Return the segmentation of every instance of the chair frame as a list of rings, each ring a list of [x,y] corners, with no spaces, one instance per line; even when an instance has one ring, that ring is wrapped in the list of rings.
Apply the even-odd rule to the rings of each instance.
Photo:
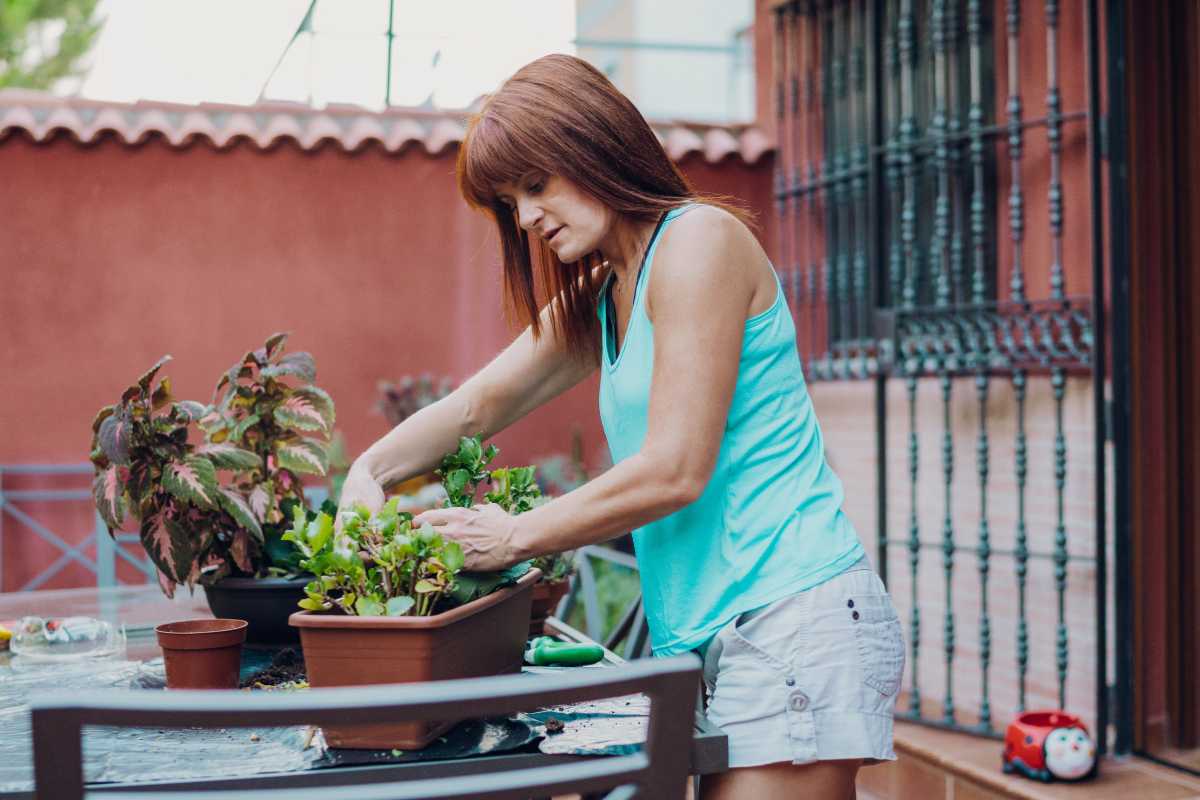
[[[643,660],[612,668],[588,669],[536,677],[517,675],[379,686],[318,689],[292,694],[248,693],[221,691],[39,693],[31,702],[36,797],[57,800],[82,800],[85,796],[81,734],[84,725],[131,727],[251,727],[433,719],[500,714],[643,692],[651,701],[645,747],[635,754],[572,760],[565,764],[373,784],[352,773],[346,782],[310,787],[205,790],[200,783],[186,789],[102,791],[108,800],[181,800],[186,797],[214,800],[327,800],[336,787],[354,786],[356,800],[451,800],[528,798],[566,792],[588,794],[611,790],[610,798],[684,798],[700,664],[691,654],[671,658]]]

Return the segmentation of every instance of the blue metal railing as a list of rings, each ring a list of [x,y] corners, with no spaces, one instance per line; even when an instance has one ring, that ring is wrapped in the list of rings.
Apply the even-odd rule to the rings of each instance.
[[[31,591],[42,588],[71,563],[80,565],[96,576],[96,585],[103,588],[118,585],[116,570],[118,559],[123,559],[144,574],[148,583],[156,581],[155,569],[151,561],[142,554],[139,534],[119,531],[115,539],[109,535],[104,521],[96,510],[90,485],[94,467],[88,463],[70,464],[0,464],[0,591]],[[59,553],[55,560],[23,584],[15,588],[6,586],[3,560],[5,527],[9,521],[18,523],[37,537],[53,546]],[[57,507],[68,504],[85,504],[91,511],[93,520],[91,532],[78,541],[72,541],[73,536],[56,532],[21,506],[28,503],[50,503]],[[4,479],[9,476],[64,476],[85,478],[86,486],[79,488],[55,489],[11,489],[6,487]],[[310,505],[318,506],[329,496],[328,486],[306,487],[306,496]],[[122,548],[126,544],[136,544],[138,555],[134,555]],[[94,544],[96,556],[90,557],[86,551]]]

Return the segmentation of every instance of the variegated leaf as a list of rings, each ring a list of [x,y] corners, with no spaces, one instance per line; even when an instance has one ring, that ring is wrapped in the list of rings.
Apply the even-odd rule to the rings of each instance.
[[[140,531],[140,537],[143,548],[161,574],[160,584],[167,590],[162,578],[169,580],[172,585],[180,582],[175,574],[171,557],[171,548],[170,533],[167,528],[165,514],[161,512],[147,517],[142,523]]]
[[[284,344],[289,335],[287,332],[277,332],[266,340],[264,348],[268,359],[273,358],[278,352],[282,350]]]
[[[154,410],[159,410],[172,400],[171,385],[169,377],[163,377],[154,391],[151,396],[151,405]]]
[[[177,418],[189,421],[198,421],[204,417],[210,409],[200,402],[188,400],[183,400],[174,404],[174,411]]]
[[[118,467],[114,465],[96,474],[93,484],[93,494],[97,508],[111,532],[120,529],[123,524],[128,502],[125,485]]]
[[[92,426],[93,433],[98,434],[101,423],[106,419],[114,414],[116,410],[116,405],[109,405],[100,409],[93,421]]]
[[[266,521],[268,515],[273,505],[274,497],[270,481],[256,485],[251,492],[248,499],[249,505],[254,516],[260,523]]]
[[[185,521],[167,518],[164,523],[169,536],[170,557],[174,573],[182,583],[193,586],[195,582],[194,575],[196,574],[197,562],[195,544],[202,535]]]
[[[328,458],[324,448],[319,443],[309,440],[304,440],[294,443],[281,443],[277,446],[276,451],[279,467],[292,472],[325,475],[328,468]]]
[[[187,456],[184,461],[173,461],[165,467],[162,477],[163,487],[177,498],[208,510],[214,510],[217,506],[218,489],[213,464],[207,458],[196,456]]]
[[[245,498],[238,492],[221,487],[218,496],[221,507],[230,515],[241,528],[254,536],[257,541],[261,544],[263,540],[263,533],[260,525],[251,507]]]
[[[316,377],[315,362],[311,354],[304,352],[297,352],[286,355],[275,364],[270,364],[261,370],[261,376],[275,378],[285,375],[291,375],[295,376],[305,383],[312,383]]]
[[[235,442],[240,441],[248,429],[257,424],[262,418],[257,414],[252,414],[237,422],[230,434],[230,438]]]
[[[101,422],[98,436],[101,449],[110,461],[115,464],[128,464],[131,426],[130,421],[122,410],[106,418]]]
[[[148,370],[138,379],[137,384],[143,395],[149,394],[150,386],[155,376],[162,366],[172,360],[171,355],[164,355]]]
[[[160,570],[156,570],[156,575],[161,589],[168,598],[173,598],[176,586],[176,582]]]
[[[274,419],[281,426],[287,429],[304,432],[327,431],[326,419],[311,397],[298,390],[274,409]]]
[[[254,571],[249,552],[249,536],[247,532],[242,529],[234,533],[230,548],[230,554],[238,568],[244,572],[249,573],[253,573]]]
[[[228,418],[223,415],[220,411],[210,406],[205,408],[205,412],[202,416],[198,418],[197,423],[204,432],[210,435],[227,427],[229,423]]]
[[[196,449],[196,454],[206,457],[217,469],[242,470],[248,470],[257,468],[262,466],[262,461],[256,453],[241,448],[229,442],[204,444]]]
[[[309,385],[297,390],[297,394],[308,398],[315,408],[320,412],[325,423],[325,430],[327,434],[332,434],[336,416],[334,402],[327,392],[317,386]]]

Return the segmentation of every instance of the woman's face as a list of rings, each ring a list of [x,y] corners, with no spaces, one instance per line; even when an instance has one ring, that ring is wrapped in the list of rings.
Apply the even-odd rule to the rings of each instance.
[[[616,216],[614,212],[566,178],[533,171],[515,182],[501,184],[496,187],[497,194],[504,204],[515,210],[519,225],[533,236],[544,239],[562,263],[571,263],[599,249],[602,242],[611,232]]]

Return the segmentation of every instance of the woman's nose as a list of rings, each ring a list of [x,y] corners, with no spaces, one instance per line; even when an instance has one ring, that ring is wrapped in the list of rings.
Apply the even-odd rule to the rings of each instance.
[[[536,229],[542,216],[542,210],[534,203],[526,201],[518,203],[518,220],[521,227],[527,230],[532,230]]]

